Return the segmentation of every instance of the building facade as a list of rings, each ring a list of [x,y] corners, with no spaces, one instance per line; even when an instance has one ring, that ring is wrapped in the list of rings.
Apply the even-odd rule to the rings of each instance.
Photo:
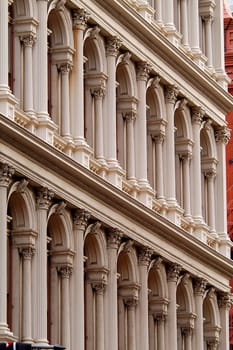
[[[231,303],[229,279],[233,274],[233,266],[230,258],[231,242],[227,234],[225,147],[230,135],[225,119],[226,112],[231,109],[233,100],[227,91],[228,78],[224,66],[223,0],[156,0],[150,2],[141,0],[0,0],[0,168],[0,341],[16,340],[38,344],[59,343],[72,350],[168,350],[229,350],[229,310]]]

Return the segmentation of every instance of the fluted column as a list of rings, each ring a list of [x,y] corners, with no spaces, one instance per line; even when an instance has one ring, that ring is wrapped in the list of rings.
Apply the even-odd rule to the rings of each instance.
[[[219,350],[229,350],[229,311],[232,304],[232,296],[228,293],[220,293],[218,297],[218,303],[220,315],[220,321],[221,329],[219,341],[220,347],[219,345]]]
[[[0,63],[1,61],[0,68],[0,91],[8,90],[9,89],[8,84],[8,69],[5,67],[8,67],[8,34],[7,36],[8,30],[8,0],[3,0],[1,1],[0,2],[0,14],[1,18],[0,25]]]
[[[84,346],[85,342],[84,337],[84,324],[85,326],[84,317],[84,250],[84,235],[90,216],[88,212],[82,209],[78,209],[74,212],[73,221],[74,249],[76,253],[74,257],[73,266],[73,287],[74,291],[73,295],[72,312],[72,322],[71,326],[72,340],[72,348],[75,349],[78,343],[79,350],[84,350]],[[77,323],[77,316],[78,318],[78,326]]]
[[[37,241],[35,258],[36,258],[37,277],[36,296],[36,314],[37,316],[35,326],[35,342],[45,344],[48,342],[47,339],[47,214],[53,195],[51,191],[46,188],[41,188],[37,194],[37,208],[38,230],[38,236]]]
[[[24,108],[25,112],[29,113],[33,113],[34,111],[33,96],[33,69],[32,48],[35,41],[35,35],[33,34],[29,34],[22,37],[21,40],[24,46],[24,73],[23,86],[24,94],[23,92],[24,100]]]
[[[178,92],[177,88],[174,86],[168,86],[165,91],[165,95],[166,111],[167,118],[166,143],[166,162],[167,166],[166,177],[166,200],[172,204],[176,204],[176,190],[175,167],[175,153],[174,130],[174,106],[177,98]],[[172,172],[173,176],[169,176]]]
[[[191,155],[187,153],[186,154],[182,154],[181,156],[183,168],[182,167],[183,173],[183,205],[185,213],[183,214],[187,217],[190,217],[191,215],[191,195],[190,190],[191,192],[190,181],[190,163]]]
[[[126,130],[127,134],[126,157],[127,162],[126,166],[127,172],[127,178],[130,180],[135,180],[135,141],[134,128],[134,124],[136,117],[135,112],[125,113],[126,123],[127,123]]]
[[[107,338],[108,349],[114,350],[118,350],[118,316],[117,293],[117,254],[120,243],[121,242],[122,234],[118,229],[111,229],[108,231],[107,242],[107,247],[109,268],[108,281],[108,287],[106,290],[106,296],[108,300],[109,310],[112,311],[108,313],[107,328],[108,340]]]
[[[205,37],[206,51],[206,55],[208,59],[207,63],[209,68],[213,68],[213,59],[212,40],[212,29],[213,15],[210,14],[206,16],[202,16],[202,18],[204,21]]]
[[[145,188],[148,184],[147,173],[147,131],[146,108],[146,84],[149,77],[149,73],[151,69],[150,65],[146,62],[140,62],[137,67],[137,77],[138,95],[139,99],[138,104],[138,113],[135,126],[136,128],[136,156],[137,154],[136,163],[136,176],[138,180],[139,185]]]
[[[22,327],[22,340],[25,342],[31,342],[32,340],[32,298],[31,289],[32,285],[31,264],[32,256],[33,256],[35,252],[34,248],[30,247],[26,247],[28,248],[23,248],[20,252],[23,258],[23,288],[22,295],[23,299],[22,314],[23,312],[22,318],[23,322]]]
[[[79,9],[73,11],[73,26],[74,42],[74,46],[75,52],[73,62],[74,63],[73,70],[73,83],[74,81],[73,90],[73,108],[72,112],[73,122],[73,137],[77,144],[81,144],[85,143],[84,134],[84,85],[83,66],[84,62],[83,51],[83,33],[86,28],[89,15],[85,9]]]
[[[137,346],[136,345],[136,322],[135,317],[136,307],[138,303],[138,300],[132,297],[128,297],[130,298],[125,298],[125,300],[124,301],[127,308],[127,349],[130,350],[136,350]]]
[[[216,171],[214,170],[210,170],[205,173],[205,175],[207,179],[207,197],[208,217],[208,224],[210,228],[210,231],[215,232],[215,197],[214,180],[216,176]]]
[[[48,76],[47,53],[47,6],[48,0],[37,0],[38,8],[38,17],[40,21],[37,31],[37,43],[36,41],[37,49],[37,64],[38,73],[37,82],[37,113],[39,118],[43,119],[48,117]]]
[[[71,324],[70,313],[70,293],[69,280],[72,273],[72,267],[68,265],[66,266],[62,266],[59,270],[59,272],[61,276],[61,341],[63,345],[67,349],[69,350],[71,341],[70,336],[70,328]]]
[[[177,349],[177,316],[176,307],[177,309],[176,300],[176,295],[177,283],[181,269],[181,266],[180,266],[176,264],[171,264],[173,265],[170,265],[167,272],[168,294],[169,299],[168,310],[167,321],[169,337],[168,338],[168,349],[178,350]]]
[[[0,162],[0,213],[0,243],[1,241],[0,248],[0,337],[5,334],[8,330],[7,319],[7,189],[11,181],[12,175],[14,174],[14,170],[9,164]],[[4,9],[1,3],[0,8],[2,10]]]
[[[108,39],[106,48],[107,62],[107,70],[108,76],[106,96],[107,100],[107,117],[105,121],[106,125],[106,135],[105,133],[106,141],[106,152],[107,158],[109,165],[113,165],[113,166],[117,164],[116,145],[116,58],[119,52],[119,49],[121,45],[121,41],[117,37],[113,37]]]
[[[104,292],[105,286],[106,284],[102,281],[98,282],[96,282],[92,283],[92,288],[94,289],[96,297],[96,323],[95,321],[96,327],[96,350],[104,350],[105,346],[104,345],[105,336],[104,323],[105,325],[104,318]]]
[[[194,107],[192,110],[192,119],[193,133],[194,143],[193,147],[192,168],[193,173],[192,175],[193,181],[192,204],[192,212],[194,221],[199,222],[199,223],[203,222],[202,213],[202,209],[201,176],[201,156],[200,151],[201,153],[200,140],[200,131],[203,118],[204,114],[203,110],[199,107]]]
[[[69,139],[71,135],[70,120],[70,102],[69,81],[69,73],[71,69],[71,65],[69,63],[65,63],[60,65],[59,69],[61,73],[61,135]]]
[[[141,349],[148,350],[149,348],[149,339],[148,326],[149,328],[148,319],[148,268],[153,252],[154,251],[149,248],[142,248],[139,253],[139,258],[138,262],[139,266],[139,272],[141,288],[140,290],[139,303],[138,308],[139,306],[140,322],[140,331],[139,342],[140,340],[139,348]]]
[[[195,307],[196,312],[195,333],[195,348],[199,350],[204,350],[204,341],[203,314],[203,299],[206,288],[207,283],[205,280],[201,279],[197,279],[194,283],[194,287]]]
[[[163,161],[163,143],[165,139],[165,135],[161,134],[152,138],[155,140],[156,152],[156,164],[158,165],[156,168],[156,184],[157,198],[160,199],[164,199],[164,180]]]
[[[103,119],[103,99],[105,95],[105,90],[103,87],[99,87],[95,89],[93,89],[92,93],[95,99],[95,156],[98,160],[103,161],[104,161],[104,146]]]

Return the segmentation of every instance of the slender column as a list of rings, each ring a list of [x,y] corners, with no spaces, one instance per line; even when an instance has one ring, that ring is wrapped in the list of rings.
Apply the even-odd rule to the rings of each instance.
[[[176,307],[177,309],[176,302],[176,290],[178,278],[182,267],[176,264],[172,264],[169,268],[167,273],[168,289],[169,302],[168,307],[168,314],[167,319],[169,336],[168,341],[168,348],[170,349],[177,350],[177,316]]]
[[[114,350],[118,350],[118,316],[117,293],[117,253],[122,237],[122,233],[117,229],[112,229],[108,231],[107,242],[107,247],[109,267],[108,282],[108,287],[106,290],[106,296],[108,299],[109,310],[112,310],[108,314],[107,330],[108,338],[108,349]]]
[[[61,276],[61,306],[62,310],[61,315],[61,331],[62,343],[65,347],[66,349],[70,349],[70,324],[71,326],[70,317],[70,293],[69,280],[72,273],[72,267],[70,266],[62,266],[59,270],[59,272]]]
[[[72,316],[73,321],[71,325],[72,329],[72,348],[75,349],[78,343],[79,350],[84,350],[84,312],[84,254],[83,250],[84,240],[84,233],[86,229],[90,215],[88,212],[82,209],[78,209],[74,212],[73,221],[74,249],[76,252],[73,263],[73,271],[74,269],[73,277],[74,299],[72,305]],[[78,327],[77,324],[77,314],[78,316]]]
[[[8,0],[3,0],[1,1],[0,2],[0,12],[1,16],[0,27],[0,63],[1,61],[0,68],[0,90],[8,90],[8,69],[5,68],[8,67],[8,54],[9,56],[8,49]]]
[[[158,315],[156,315],[157,325],[157,349],[160,350],[165,350],[165,325],[166,315],[162,314]]]
[[[24,108],[25,112],[32,113],[33,113],[34,108],[33,101],[33,70],[32,51],[32,47],[35,41],[35,35],[33,34],[29,34],[22,37],[21,40],[23,42],[24,46],[24,77],[23,86],[24,94],[23,92],[24,102]]]
[[[138,104],[138,113],[135,128],[136,126],[136,156],[137,154],[136,163],[136,176],[138,180],[140,185],[145,186],[148,184],[147,173],[147,131],[146,108],[146,83],[149,77],[149,73],[151,69],[150,65],[146,62],[140,62],[137,67],[137,81],[139,101]]]
[[[189,18],[187,10],[187,0],[181,0],[181,17],[180,15],[181,21],[181,27],[182,39],[182,43],[187,49],[189,46],[189,41],[188,34],[189,36],[188,23],[188,18]]]
[[[193,180],[192,207],[194,220],[198,222],[203,222],[202,213],[202,202],[201,197],[202,199],[201,186],[201,162],[200,151],[201,153],[200,144],[200,129],[204,114],[203,110],[199,107],[194,107],[192,110],[192,114],[193,136],[194,140],[193,151],[192,165],[193,177],[192,175]]]
[[[218,303],[220,315],[220,319],[221,329],[219,341],[220,346],[219,347],[220,350],[229,350],[229,310],[232,304],[232,298],[230,294],[228,293],[220,293],[218,299]]]
[[[48,342],[47,339],[47,212],[51,203],[51,200],[53,196],[52,192],[46,188],[41,188],[37,194],[37,206],[38,228],[38,235],[36,251],[37,280],[36,295],[36,313],[37,317],[35,331],[35,342],[45,344]]]
[[[192,16],[189,16],[190,22],[190,28],[189,32],[190,36],[190,43],[192,51],[194,55],[200,55],[201,51],[200,49],[199,34],[199,1],[194,0],[196,1],[191,1],[189,2],[190,10],[190,14],[192,14]]]
[[[104,160],[104,146],[103,125],[103,99],[105,95],[105,90],[102,86],[93,90],[92,93],[95,99],[95,154],[96,158],[100,160]]]
[[[73,137],[77,144],[85,144],[84,133],[84,85],[83,66],[84,62],[83,51],[83,34],[85,29],[87,25],[87,21],[90,15],[83,9],[73,10],[73,22],[74,40],[74,44],[75,52],[73,62],[74,63],[73,70],[73,83],[74,81],[73,90],[73,100],[74,98],[72,116],[73,114]]]
[[[31,342],[32,340],[32,299],[31,288],[32,284],[31,273],[31,263],[32,255],[33,257],[35,250],[31,247],[27,247],[29,248],[23,248],[20,252],[23,258],[23,294],[22,292],[23,300],[23,315],[22,320],[23,318],[22,340],[25,342]]]
[[[166,137],[162,134],[159,135],[154,137],[156,148],[156,165],[157,163],[156,172],[156,183],[157,198],[159,199],[163,199],[164,197],[164,184],[163,179],[164,181],[163,164],[163,151],[162,146],[165,138]]]
[[[105,336],[104,325],[104,293],[105,283],[101,282],[96,282],[92,284],[92,288],[95,290],[96,298],[96,350],[104,350],[104,340]]]
[[[214,180],[216,176],[216,171],[212,170],[207,172],[206,173],[205,175],[207,179],[207,188],[208,204],[207,202],[208,210],[208,224],[210,228],[211,231],[215,231],[215,197]]]
[[[47,79],[48,75],[47,54],[47,6],[48,0],[37,0],[38,8],[38,17],[40,21],[37,32],[37,56],[38,62],[37,67],[38,71],[37,84],[37,109],[38,117],[43,119],[44,118],[48,118],[48,83]]]
[[[196,308],[196,315],[195,329],[196,327],[195,333],[196,337],[195,338],[195,348],[199,350],[204,350],[204,338],[203,317],[203,298],[205,291],[207,283],[206,281],[201,279],[197,279],[195,282],[194,287],[195,304]]]
[[[139,255],[139,271],[141,288],[140,291],[139,303],[140,325],[140,334],[139,338],[140,342],[139,348],[141,349],[148,350],[149,348],[149,339],[148,326],[149,328],[148,319],[148,268],[153,252],[154,251],[147,247],[142,249],[141,248]]]
[[[135,314],[137,302],[138,301],[134,298],[133,297],[125,299],[125,304],[127,307],[127,316],[128,320],[127,329],[127,349],[130,350],[136,350],[137,346],[136,345],[136,329]]]
[[[12,175],[14,174],[14,170],[11,166],[6,163],[0,162],[0,199],[1,197],[0,204],[0,243],[1,241],[0,248],[0,336],[8,331],[7,318],[7,189],[10,183]],[[1,3],[0,8],[1,10],[4,9]]]
[[[191,201],[190,188],[191,190],[190,183],[190,163],[191,155],[189,154],[182,154],[181,159],[182,157],[183,169],[183,203],[186,217],[190,217],[191,215]]]
[[[166,163],[169,168],[166,172],[167,176],[166,177],[166,196],[168,201],[175,204],[176,202],[176,192],[175,187],[176,189],[175,176],[175,153],[174,130],[174,106],[177,98],[178,92],[177,88],[174,86],[168,86],[165,91],[165,95],[166,109],[167,118],[168,124],[167,122],[166,141]],[[172,172],[173,176],[169,176]]]
[[[116,58],[119,52],[119,49],[121,45],[121,41],[116,37],[108,39],[106,48],[107,62],[107,68],[108,76],[106,96],[107,98],[107,118],[105,122],[106,124],[106,152],[108,163],[113,165],[117,165],[116,146],[117,142],[116,141]]]
[[[185,350],[192,350],[192,337],[193,329],[190,327],[183,327],[182,330],[182,335],[184,336],[184,340]]]
[[[126,149],[127,157],[127,177],[129,180],[133,179],[131,180],[135,179],[135,147],[134,142],[135,138],[134,131],[134,122],[136,118],[136,116],[134,112],[130,112],[125,115],[127,125],[126,129],[127,135],[127,151]]]
[[[213,59],[212,40],[212,26],[213,16],[210,14],[206,16],[202,16],[203,20],[204,20],[205,32],[205,37],[206,51],[206,55],[208,59],[208,66],[209,68],[213,68]]]
[[[66,63],[60,65],[59,69],[61,73],[61,135],[65,137],[70,137],[71,130],[70,129],[70,103],[69,82],[69,74],[71,67],[70,63]]]
[[[155,3],[156,18],[156,22],[159,24],[162,24],[163,20],[162,22],[162,0],[157,0]]]
[[[171,31],[175,30],[174,19],[174,1],[172,0],[168,0],[164,3],[165,7],[164,15],[165,19],[164,21],[165,23],[165,27],[170,31]]]

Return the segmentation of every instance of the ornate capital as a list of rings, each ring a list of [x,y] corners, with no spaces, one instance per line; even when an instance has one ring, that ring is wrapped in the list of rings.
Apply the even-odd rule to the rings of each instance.
[[[64,265],[64,266],[59,267],[58,271],[62,278],[64,278],[69,279],[72,273],[73,269],[72,267],[68,265]]]
[[[196,279],[194,282],[194,292],[195,294],[200,296],[204,296],[205,290],[206,290],[207,282],[206,280],[202,279]]]
[[[49,207],[51,203],[51,201],[54,195],[54,193],[47,188],[45,187],[41,188],[40,188],[37,193],[37,206],[39,209],[43,209],[48,210]]]
[[[166,321],[167,315],[165,312],[158,312],[160,313],[156,313],[154,316],[154,319],[158,322],[162,322]]]
[[[121,241],[123,234],[119,229],[113,228],[109,230],[107,234],[107,244],[108,248],[114,249],[118,249],[121,242]]]
[[[140,249],[138,259],[138,264],[140,265],[147,266],[149,265],[151,261],[151,257],[153,253],[153,249],[152,249],[148,247],[143,247],[145,248]]]
[[[0,186],[3,187],[8,187],[8,186],[15,171],[14,168],[6,163],[0,162]]]
[[[200,107],[195,106],[196,107],[192,107],[191,113],[192,111],[192,121],[194,124],[198,124],[200,127],[203,120],[204,114],[205,116],[205,111]]]
[[[126,308],[133,309],[137,306],[138,302],[138,298],[131,296],[129,297],[125,297],[124,300],[124,304],[128,307]]]
[[[215,130],[215,138],[216,142],[220,142],[224,144],[227,144],[229,142],[231,134],[231,129],[230,129],[225,126],[218,128]]]
[[[106,286],[106,282],[104,281],[94,281],[96,282],[92,282],[91,284],[94,291],[98,294],[103,294],[104,290]]]
[[[20,37],[20,41],[22,42],[25,47],[32,47],[36,40],[36,37],[34,33],[30,33],[28,34],[27,34],[23,36]]]
[[[151,65],[147,62],[139,62],[137,65],[137,80],[147,81],[149,77],[149,74],[151,70]]]
[[[58,203],[55,211],[55,214],[59,215],[63,215],[64,213],[64,209],[65,211],[66,205],[67,205],[65,201],[62,201]]]
[[[90,15],[85,9],[76,9],[72,11],[73,17],[73,25],[74,29],[78,29],[85,30],[87,23],[88,19]]]
[[[105,95],[105,88],[103,87],[99,87],[92,89],[91,92],[93,96],[94,96],[96,100],[102,100]]]
[[[174,105],[177,99],[178,94],[179,90],[178,90],[177,86],[173,85],[169,85],[171,86],[166,86],[165,91],[165,97],[166,103],[172,104]]]
[[[122,114],[122,115],[124,119],[128,122],[134,121],[136,118],[136,112],[132,111],[129,111]]]
[[[18,184],[17,188],[17,192],[20,193],[24,193],[28,185],[29,181],[26,179],[22,179]]]
[[[189,325],[181,327],[181,329],[182,335],[187,336],[191,336],[193,333],[193,327],[192,327]]]
[[[227,293],[222,292],[218,294],[218,302],[219,308],[221,308],[230,309],[230,308],[233,303],[233,299],[232,294],[228,293]]]
[[[204,174],[207,179],[214,179],[216,176],[216,170],[215,169],[212,169],[205,171]]]
[[[165,139],[165,135],[161,132],[159,134],[153,135],[152,136],[152,141],[153,139],[156,144],[161,144],[163,143]]]
[[[35,252],[35,248],[31,247],[25,247],[20,249],[19,250],[21,256],[22,254],[23,259],[26,260],[31,260],[31,259]]]
[[[107,56],[112,56],[116,57],[118,55],[120,47],[122,43],[122,41],[117,37],[112,37],[107,39],[106,50],[106,51]]]
[[[214,17],[210,12],[209,14],[203,15],[201,17],[204,22],[206,23],[210,22],[208,23],[212,23],[212,22],[214,18]]]
[[[66,62],[67,63],[63,63],[58,66],[58,70],[63,74],[68,74],[72,68],[72,65],[70,63]]]
[[[177,264],[173,264],[169,265],[167,272],[167,280],[170,281],[177,282],[180,274],[181,268],[181,266]]]
[[[76,209],[73,214],[73,222],[74,226],[80,229],[85,230],[88,224],[88,220],[89,220],[91,216],[89,212],[83,209]]]

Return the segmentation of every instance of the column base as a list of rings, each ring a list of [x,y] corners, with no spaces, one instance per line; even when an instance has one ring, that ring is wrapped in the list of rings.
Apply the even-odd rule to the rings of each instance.
[[[181,218],[183,214],[183,209],[178,205],[176,201],[170,201],[170,203],[168,199],[167,204],[167,215],[166,215],[168,219],[178,226],[182,227],[181,226]]]
[[[137,199],[141,202],[146,206],[151,209],[152,209],[153,205],[153,201],[154,193],[153,189],[150,187],[149,183],[145,184],[147,183],[140,184],[140,182],[139,181],[138,186],[139,186]]]
[[[204,224],[202,219],[194,219],[194,228],[193,232],[194,236],[200,240],[201,241],[207,244],[208,229],[208,227],[205,223]]]
[[[48,115],[43,115],[45,116],[39,116],[38,119],[38,125],[36,131],[36,135],[48,143],[52,145],[53,145],[54,139],[54,133],[57,129],[57,127],[54,123],[49,117]]]
[[[200,50],[201,49],[194,48],[190,51],[192,52],[192,56],[191,56],[194,62],[203,70],[204,70],[206,65],[207,59],[208,58],[204,55],[203,54]]]
[[[92,151],[91,149],[86,142],[81,144],[76,144],[74,150],[73,154],[73,158],[80,164],[89,169],[90,167],[90,158]]]
[[[18,102],[14,95],[9,91],[11,90],[0,90],[0,113],[10,119],[14,120],[14,117],[15,107]]]
[[[176,47],[180,47],[179,46],[181,42],[181,34],[177,32],[175,26],[172,24],[165,24],[164,28],[163,26],[163,31],[164,31],[166,36],[172,44],[176,46]]]
[[[139,3],[138,12],[139,10],[139,13],[145,18],[146,22],[147,20],[150,24],[154,16],[155,10],[146,2],[148,1],[141,1],[141,3]]]
[[[16,338],[10,330],[7,325],[3,324],[0,324],[0,342],[16,341],[17,340]]]
[[[120,166],[117,161],[108,165],[108,168],[106,176],[107,179],[110,183],[119,188],[122,189],[122,179],[125,174],[125,172]]]
[[[233,242],[230,239],[227,233],[223,232],[224,233],[218,233],[219,241],[218,251],[223,255],[229,258],[230,258],[231,254],[231,247],[233,246]]]
[[[228,88],[228,84],[232,81],[231,80],[227,75],[224,70],[220,69],[215,69],[214,77],[219,85],[225,90],[229,89]]]

